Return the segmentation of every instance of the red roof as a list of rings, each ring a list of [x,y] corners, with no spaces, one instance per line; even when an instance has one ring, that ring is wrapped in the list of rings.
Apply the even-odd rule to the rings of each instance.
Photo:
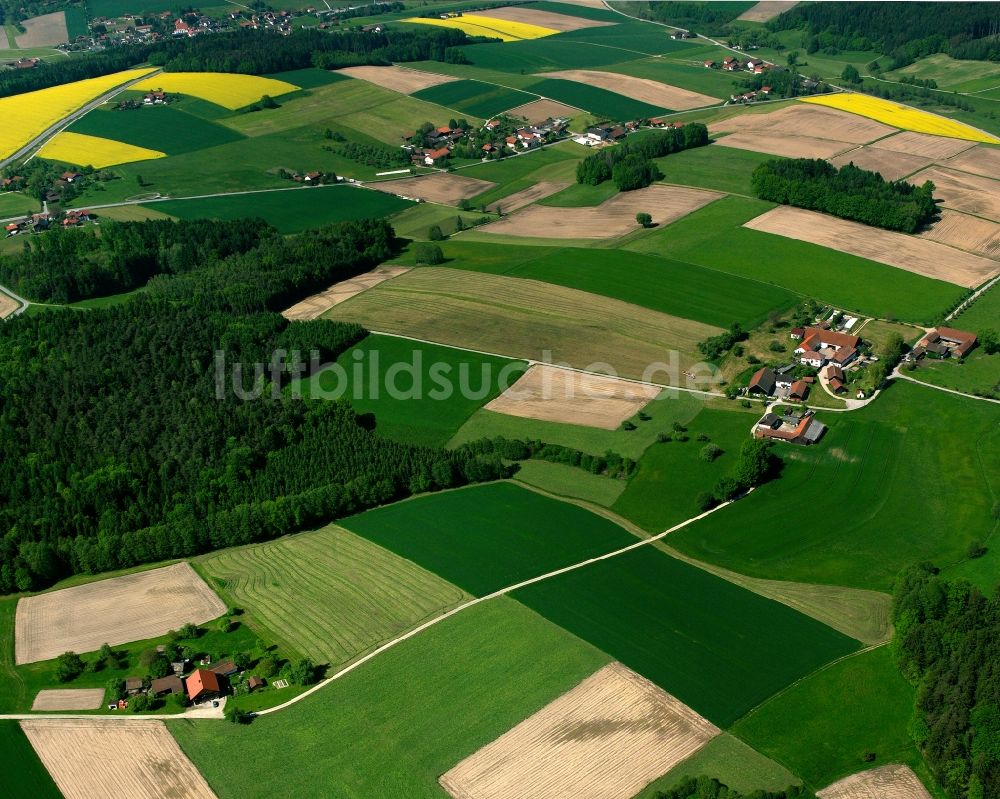
[[[450,126],[442,126],[437,128],[437,132],[440,133],[445,134],[450,133],[452,129],[451,128]]]
[[[855,349],[860,345],[861,341],[859,337],[834,331],[812,327],[806,328],[806,338],[802,345],[804,345],[815,337],[819,345],[850,349]]]
[[[450,153],[450,151],[447,147],[443,147],[438,149],[429,151],[425,154],[433,160],[437,160],[441,158],[447,157]]]
[[[808,390],[808,384],[801,380],[797,380],[790,386],[790,396],[794,396],[804,398]]]
[[[198,669],[186,678],[185,684],[189,700],[194,700],[204,692],[220,693],[220,687],[218,677],[215,673],[204,669]]]

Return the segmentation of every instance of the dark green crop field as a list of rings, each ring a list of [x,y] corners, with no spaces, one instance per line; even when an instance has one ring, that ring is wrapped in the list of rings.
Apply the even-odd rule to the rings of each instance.
[[[13,720],[0,721],[0,795],[8,799],[61,799],[62,795],[58,789],[21,729],[18,722]]]
[[[827,662],[858,649],[860,643],[804,615],[677,560],[651,547],[644,547],[515,591],[513,597],[660,685],[719,726],[726,726],[779,690]]]
[[[376,509],[341,521],[342,526],[413,561],[475,595],[483,595],[582,560],[634,543],[636,538],[611,521],[571,504],[564,503],[508,483],[493,483],[423,497]]]
[[[106,138],[175,155],[233,142],[245,138],[240,134],[230,129],[193,115],[172,106],[146,107],[130,110],[94,110],[74,123],[67,129],[73,132]]]
[[[647,118],[671,111],[670,110],[632,99],[626,96],[594,86],[569,80],[550,78],[539,81],[527,87],[529,91],[589,112],[597,116],[605,117],[617,121]]]
[[[560,35],[538,39],[518,41],[501,44],[481,44],[462,48],[466,56],[477,67],[504,72],[526,74],[564,69],[600,67],[632,60],[644,56],[637,52],[615,46],[594,46],[564,39]]]
[[[476,80],[459,80],[419,90],[410,96],[470,114],[477,117],[488,118],[537,99],[537,94],[490,84]]]
[[[341,81],[350,80],[349,76],[333,71],[315,68],[296,69],[264,76],[290,83],[304,89],[310,89],[317,88]]]

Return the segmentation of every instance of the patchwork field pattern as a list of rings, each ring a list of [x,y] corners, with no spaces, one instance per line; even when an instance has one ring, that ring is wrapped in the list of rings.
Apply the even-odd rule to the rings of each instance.
[[[97,709],[102,706],[105,692],[103,688],[96,688],[92,689],[49,689],[39,691],[32,705],[32,711],[64,711]]]
[[[864,146],[840,154],[829,160],[833,165],[839,167],[851,163],[862,169],[877,172],[886,180],[896,180],[916,172],[926,167],[932,163],[931,159],[918,155],[870,146]]]
[[[533,124],[538,124],[549,118],[569,118],[578,113],[579,109],[548,99],[539,99],[511,109],[506,113],[515,117],[523,117]]]
[[[611,377],[588,374],[536,363],[512,387],[483,407],[492,411],[518,417],[581,425],[614,430],[661,392],[657,387]]]
[[[533,24],[475,14],[463,14],[462,16],[443,19],[437,18],[409,18],[401,21],[409,23],[426,24],[459,29],[472,36],[481,36],[498,38],[505,42],[537,39],[561,32],[555,29]]]
[[[908,766],[895,764],[881,767],[849,776],[818,792],[819,799],[931,799],[931,795]]]
[[[641,101],[623,92],[612,91],[597,85],[547,76],[524,88],[541,96],[585,110],[595,115],[614,119],[645,118],[655,116],[668,110],[662,106]]]
[[[583,369],[597,361],[609,364],[622,376],[639,379],[651,364],[659,363],[669,351],[677,351],[677,367],[688,370],[701,360],[696,343],[720,332],[720,328],[644,309],[616,300],[536,281],[435,267],[415,269],[332,308],[323,317],[357,322],[373,330],[411,336],[450,345],[468,347],[524,359],[542,360],[547,350],[553,359]],[[656,374],[657,381],[670,379],[669,373]]]
[[[146,68],[121,72],[8,97],[0,98],[0,119],[18,119],[18,125],[0,125],[0,158],[7,157],[67,116],[93,100],[116,87],[141,77],[154,70]]]
[[[38,157],[83,166],[91,166],[98,169],[121,164],[167,157],[166,153],[116,141],[67,131],[63,131],[48,141],[38,152]]]
[[[231,110],[242,108],[258,101],[265,95],[276,97],[295,91],[300,88],[284,81],[253,75],[230,73],[162,72],[135,85],[135,90],[148,91],[162,91],[193,96]]]
[[[949,138],[944,136],[905,131],[877,141],[871,144],[873,148],[895,151],[925,157],[932,160],[948,158],[974,147],[975,143],[956,138]]]
[[[24,732],[66,799],[102,799],[111,795],[130,799],[215,799],[215,794],[160,721],[105,719],[89,720],[32,719],[20,722]]]
[[[456,77],[426,72],[393,65],[394,66],[362,66],[348,67],[337,70],[337,74],[342,74],[353,78],[367,81],[388,89],[402,93],[408,94],[431,87],[458,80]]]
[[[940,212],[940,219],[928,229],[920,232],[918,236],[954,247],[978,253],[986,257],[1000,260],[1000,223],[945,209]]]
[[[25,28],[26,32],[16,37],[17,47],[22,48],[48,47],[68,42],[69,38],[66,16],[64,11],[59,11],[22,20],[20,24]]]
[[[613,23],[536,9],[530,6],[511,6],[489,9],[488,16],[492,19],[505,20],[533,25],[546,28],[560,32],[573,31],[586,28],[607,26]]]
[[[563,70],[544,74],[546,78],[561,78],[605,89],[657,107],[683,110],[719,104],[716,98],[649,79],[638,78],[627,75],[593,70]]]
[[[715,140],[715,145],[754,152],[760,152],[788,158],[830,158],[844,151],[853,145],[847,143],[809,136],[780,134],[773,136],[762,136],[756,133],[749,132],[745,133],[732,133]]]
[[[1000,182],[989,178],[935,166],[914,175],[909,182],[919,184],[930,179],[935,185],[935,198],[940,199],[947,208],[1000,222]]]
[[[20,664],[50,659],[67,651],[82,653],[96,650],[105,642],[115,645],[158,636],[189,622],[199,624],[221,616],[227,608],[186,562],[23,598],[18,601],[16,613],[15,663]]]
[[[366,540],[333,525],[323,529],[258,545],[227,550],[201,559],[201,567],[220,584],[234,605],[245,609],[251,626],[259,627],[288,651],[337,667],[466,598],[462,591],[418,566]]]
[[[1000,179],[1000,150],[992,148],[978,146],[967,150],[949,159],[944,165],[950,168],[976,174],[995,179]]]
[[[484,180],[447,173],[435,173],[430,175],[389,181],[371,182],[369,186],[380,191],[394,194],[408,198],[414,198],[429,202],[455,206],[459,201],[473,197],[493,188],[496,184]]]
[[[613,662],[444,774],[439,781],[452,797],[459,799],[567,799],[583,796],[599,796],[608,799],[629,799],[651,781],[694,753],[719,733],[719,729],[655,685],[620,664]]]
[[[807,210],[785,206],[780,206],[748,222],[744,226],[751,229],[797,239],[883,263],[928,277],[967,287],[977,286],[1000,272],[1000,264],[993,260],[952,248],[931,240],[880,229]]]
[[[868,95],[850,92],[841,92],[836,94],[799,98],[803,102],[839,109],[887,124],[901,129],[976,142],[1000,144],[1000,139],[963,123],[908,106]]]
[[[408,267],[382,265],[369,272],[348,280],[340,281],[324,291],[311,296],[283,311],[281,315],[290,320],[309,320],[317,318],[330,308],[376,285],[408,271]]]
[[[487,206],[486,210],[490,212],[497,212],[502,211],[508,214],[519,209],[552,195],[572,185],[568,182],[558,181],[541,181],[528,188],[505,197]]]
[[[618,237],[636,229],[635,215],[639,212],[649,212],[655,225],[666,225],[712,202],[722,196],[715,192],[690,188],[656,185],[646,188],[618,194],[598,206],[568,209],[555,207],[535,205],[517,214],[509,216],[481,228],[481,232],[502,235],[559,239],[608,239]]]
[[[413,93],[415,98],[460,111],[477,117],[488,118],[507,111],[512,108],[524,105],[537,99],[537,94],[527,92],[474,79],[462,79],[432,87]]]

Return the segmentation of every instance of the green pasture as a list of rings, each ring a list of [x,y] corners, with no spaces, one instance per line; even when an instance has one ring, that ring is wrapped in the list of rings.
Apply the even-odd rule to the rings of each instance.
[[[348,674],[279,714],[259,717],[249,725],[224,724],[213,720],[168,722],[169,729],[221,799],[259,799],[276,796],[328,799],[333,785],[339,795],[357,797],[398,796],[410,799],[442,799],[438,777],[469,755],[489,743],[608,663],[607,656],[513,601],[501,598],[477,605],[384,652],[366,666]]]
[[[670,39],[671,32],[668,28],[639,21],[625,21],[620,15],[617,25],[588,28],[567,32],[535,41],[553,43],[565,41],[574,43],[582,50],[616,47],[639,56],[670,54],[683,57],[685,51],[697,47],[693,42]]]
[[[304,69],[291,70],[264,76],[290,83],[303,89],[315,89],[342,81],[349,80],[348,76],[334,71],[316,68],[302,68]]]
[[[158,202],[152,205],[154,209],[180,219],[214,219],[225,220],[258,217],[265,219],[283,233],[294,233],[336,222],[389,216],[410,206],[411,202],[386,193],[345,186],[332,186],[280,191],[261,192]]]
[[[953,326],[966,330],[977,332],[987,329],[1000,327],[1000,284],[985,292],[964,311],[949,324]]]
[[[632,99],[624,95],[576,81],[552,78],[547,78],[528,86],[528,90],[543,96],[589,112],[597,116],[619,121],[648,118],[664,113],[669,113],[667,109]]]
[[[538,0],[530,4],[530,8],[538,10],[582,18],[597,21],[609,22],[617,24],[625,19],[620,15],[602,8],[558,2],[551,2],[547,0]]]
[[[752,171],[765,160],[772,160],[774,156],[736,149],[711,145],[678,152],[655,160],[664,177],[662,182],[709,189],[734,194],[753,196],[751,180]]]
[[[517,590],[512,596],[545,617],[587,641],[659,685],[716,724],[725,727],[781,689],[833,659],[858,649],[858,642],[802,614],[675,559],[653,547],[644,547]]]
[[[87,114],[72,124],[67,130],[77,133],[110,139],[175,155],[234,142],[243,139],[241,135],[225,127],[185,112],[182,108],[171,105],[165,106],[151,106],[128,110],[101,108]],[[176,105],[183,106],[183,100]]]
[[[0,725],[0,792],[7,799],[61,799],[62,794],[58,789],[16,720],[1,720]]]
[[[4,192],[0,194],[0,219],[26,215],[26,214],[38,212],[41,209],[40,202],[29,196],[20,192]]]
[[[830,428],[819,444],[807,448],[784,446],[779,449],[785,462],[781,477],[731,506],[670,536],[670,545],[695,558],[755,577],[888,590],[899,571],[913,563],[929,559],[941,567],[965,564],[967,548],[972,540],[989,541],[999,525],[991,508],[1000,495],[1000,408],[990,403],[958,397],[925,387],[896,380],[868,407],[845,414],[819,412],[819,418]],[[996,565],[995,552],[968,567],[987,571]],[[985,572],[976,575],[985,582]]]
[[[596,475],[568,465],[540,460],[528,460],[520,463],[514,479],[518,482],[531,486],[559,497],[589,501],[603,507],[611,507],[625,489],[627,484],[625,480]]]
[[[519,582],[635,542],[636,538],[609,520],[571,504],[564,503],[510,483],[500,482],[434,494],[390,505],[342,520],[342,526],[420,565],[476,596],[481,596]]]
[[[508,73],[527,74],[567,69],[577,69],[603,67],[647,56],[643,53],[615,45],[599,46],[589,45],[566,39],[562,35],[500,44],[489,43],[463,47],[463,51],[474,67]]]
[[[713,56],[691,59],[695,54],[685,50],[675,54],[670,58],[649,58],[630,61],[609,67],[608,71],[645,79],[649,79],[724,100],[734,93],[739,83],[734,74],[717,69],[706,69],[702,62]],[[682,62],[675,59],[681,57],[688,59]]]
[[[409,96],[428,101],[444,107],[457,110],[477,117],[488,118],[537,99],[537,94],[493,85],[477,80],[458,80],[420,90]]]
[[[816,245],[776,235],[743,228],[742,224],[774,207],[770,203],[736,197],[728,197],[705,207],[670,225],[625,245],[625,249],[652,254],[668,254],[673,258],[783,287],[841,307],[876,316],[918,322],[933,320],[962,294],[962,289],[954,285]]]
[[[973,394],[996,397],[1000,396],[1000,353],[988,354],[981,348],[977,348],[961,362],[953,359],[941,360],[924,359],[920,361],[916,371],[904,373],[925,383]]]
[[[605,181],[597,185],[583,184],[574,182],[565,188],[549,196],[539,200],[537,204],[554,207],[574,208],[598,206],[620,192],[612,181]]]
[[[885,73],[884,77],[891,80],[898,80],[903,76],[910,76],[923,80],[933,79],[939,88],[960,92],[973,92],[1000,86],[1000,65],[990,62],[970,60],[957,60],[943,53],[937,53],[922,58],[907,66],[891,72]]]
[[[174,0],[141,0],[137,2],[133,0],[89,0],[87,4],[88,13],[92,17],[102,17],[113,18],[120,17],[128,13],[140,14],[145,13],[156,13],[164,11],[179,11],[186,7],[184,3]]]
[[[526,365],[520,362],[392,336],[372,335],[340,355],[335,364],[311,376],[302,393],[314,399],[348,399],[358,413],[375,415],[377,433],[389,438],[427,446],[442,446],[453,436],[472,414],[520,377]]]

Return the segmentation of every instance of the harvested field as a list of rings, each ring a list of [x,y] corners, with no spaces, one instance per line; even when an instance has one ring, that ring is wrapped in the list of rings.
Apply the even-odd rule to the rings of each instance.
[[[521,7],[490,8],[486,13],[492,18],[524,23],[547,28],[562,32],[571,31],[587,28],[608,26],[614,23],[586,19],[579,17]]]
[[[818,792],[819,799],[931,799],[931,795],[908,766],[896,764],[891,764],[849,776]]]
[[[807,242],[890,265],[921,275],[967,287],[977,286],[1000,272],[1000,263],[952,248],[931,240],[880,229],[807,210],[784,206],[780,206],[745,223],[744,227]]]
[[[27,48],[46,47],[61,44],[69,41],[69,37],[64,10],[23,20],[21,23],[27,32],[16,37],[16,43],[19,48]]]
[[[1000,224],[988,220],[949,210],[941,210],[939,221],[935,222],[931,228],[918,234],[921,237],[960,249],[977,253],[1000,261]]]
[[[66,651],[81,653],[97,650],[104,642],[115,645],[159,636],[188,622],[199,624],[221,616],[227,608],[185,561],[184,563],[95,582],[19,599],[16,611],[15,660],[19,665],[53,658]]]
[[[742,20],[756,22],[765,22],[775,17],[797,5],[797,2],[786,0],[763,0],[736,18]]]
[[[531,124],[537,124],[549,118],[563,117],[568,118],[580,113],[580,109],[547,99],[541,99],[507,110],[507,115],[526,118]]]
[[[336,73],[346,75],[352,78],[368,81],[381,87],[402,93],[408,94],[434,86],[458,80],[453,76],[430,73],[397,66],[356,66],[339,69]]]
[[[716,105],[720,102],[717,98],[662,83],[654,80],[635,77],[629,75],[592,70],[579,69],[543,73],[542,78],[561,78],[612,91],[636,100],[665,108],[677,110],[686,110],[711,105]]]
[[[791,158],[830,158],[853,146],[848,143],[812,137],[782,134],[778,136],[764,136],[754,133],[732,133],[716,140],[716,145]]]
[[[20,726],[66,799],[103,799],[111,795],[123,799],[215,799],[215,794],[160,721],[105,719],[88,720],[34,719],[22,721]]]
[[[832,164],[839,167],[851,163],[860,168],[880,173],[885,180],[896,180],[925,168],[932,163],[930,158],[903,152],[864,146],[841,154],[829,160]]]
[[[408,271],[408,267],[382,265],[366,273],[350,279],[336,283],[324,291],[311,296],[299,302],[282,312],[283,317],[292,320],[309,320],[317,318],[326,310],[376,285]]]
[[[99,709],[103,703],[105,690],[100,688],[92,689],[49,689],[39,691],[32,705],[32,711],[66,711]]]
[[[977,175],[950,170],[935,166],[914,175],[910,182],[920,184],[929,179],[935,186],[935,197],[943,202],[945,207],[1000,222],[1000,181]]]
[[[608,799],[629,799],[650,782],[696,752],[719,733],[719,729],[660,688],[619,663],[609,664],[491,743],[458,764],[439,779],[441,784],[455,799],[574,799],[583,795]]]
[[[0,293],[0,319],[4,319],[15,311],[16,311],[19,306],[17,302],[7,295],[3,293]]]
[[[543,364],[535,364],[511,387],[485,406],[488,410],[513,416],[614,430],[624,421],[633,416],[660,392],[657,387],[625,381],[617,378],[586,374]]]
[[[646,188],[617,194],[598,206],[569,209],[534,205],[521,212],[480,228],[482,232],[513,236],[574,239],[605,239],[618,237],[636,229],[636,212],[649,212],[655,224],[664,225],[679,219],[719,198],[721,194],[705,190],[659,185],[654,185]]]
[[[447,205],[456,205],[460,200],[468,199],[491,189],[497,184],[488,181],[446,173],[436,173],[431,175],[388,181],[374,182],[367,184],[370,188],[411,198]]]
[[[1000,149],[978,146],[966,150],[960,154],[951,158],[943,165],[954,169],[972,173],[995,179],[1000,179]]]
[[[597,362],[609,363],[620,375],[640,379],[649,365],[676,357],[678,370],[689,369],[700,360],[696,343],[720,332],[719,328],[646,309],[625,302],[533,280],[436,267],[419,268],[361,294],[327,312],[323,317],[357,322],[373,330],[413,336],[444,344],[475,348],[519,358],[541,360],[548,349],[552,360],[583,369]],[[672,375],[662,370],[651,376],[657,382],[669,382]]]
[[[924,157],[934,160],[949,158],[975,146],[975,142],[910,131],[906,131],[878,141],[871,145],[875,148],[907,153]]]
[[[864,144],[893,133],[896,129],[856,114],[813,105],[799,104],[784,107],[769,113],[737,115],[710,125],[710,132],[759,133],[763,137],[796,136],[811,137],[855,144]]]
[[[571,185],[568,181],[542,181],[528,188],[505,197],[487,206],[486,211],[510,213],[556,193]]]

